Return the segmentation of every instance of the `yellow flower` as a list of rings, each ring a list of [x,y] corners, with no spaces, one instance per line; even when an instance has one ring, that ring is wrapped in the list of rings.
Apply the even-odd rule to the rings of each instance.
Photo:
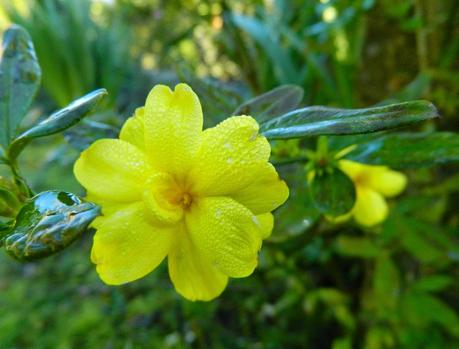
[[[343,221],[353,216],[356,221],[360,224],[368,227],[376,225],[384,221],[387,217],[389,211],[385,197],[392,197],[397,195],[405,189],[407,181],[406,176],[402,173],[390,169],[384,166],[376,166],[363,164],[347,160],[339,160],[339,166],[354,182],[356,189],[356,201],[354,207],[348,214],[331,219],[334,221]]]
[[[282,204],[288,198],[288,188],[268,161],[270,154],[270,146],[266,138],[258,134],[259,126],[250,116],[233,116],[214,127],[203,131],[203,117],[199,99],[189,86],[180,83],[173,91],[162,85],[155,86],[148,95],[145,106],[136,110],[135,115],[127,120],[121,131],[119,139],[103,139],[97,141],[81,154],[74,167],[75,176],[87,190],[89,199],[101,205],[103,214],[94,221],[93,225],[96,229],[91,257],[102,280],[107,284],[118,285],[141,278],[156,268],[167,255],[170,277],[177,291],[189,300],[210,300],[218,296],[226,287],[229,277],[237,278],[249,276],[257,266],[257,256],[262,240],[270,235],[273,225],[273,217],[270,212]]]

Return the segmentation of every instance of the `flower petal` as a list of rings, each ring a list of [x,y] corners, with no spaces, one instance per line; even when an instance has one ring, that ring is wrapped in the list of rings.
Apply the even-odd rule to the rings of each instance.
[[[101,279],[108,284],[117,285],[133,281],[142,277],[149,273],[158,266],[168,253],[174,236],[172,231],[155,227],[149,224],[145,216],[144,207],[142,203],[129,204],[110,216],[106,217],[98,224],[91,255],[92,262],[97,265],[97,271]]]
[[[186,226],[191,238],[200,254],[225,274],[231,277],[244,277],[250,275],[257,265],[257,253],[261,246],[261,228],[255,216],[246,208],[232,199],[225,197],[209,197],[200,199],[191,206],[191,210],[186,214]]]
[[[368,185],[373,189],[377,191],[383,195],[387,197],[392,197],[397,195],[401,193],[406,187],[407,181],[407,177],[403,173],[395,171],[389,169],[385,169],[381,171],[376,171],[370,176]]]
[[[388,212],[388,207],[386,202],[383,196],[379,193],[371,189],[357,186],[357,197],[353,212],[355,220],[360,224],[364,226],[371,226],[376,225],[382,222],[387,218]]]
[[[347,174],[350,178],[354,180],[364,172],[369,166],[370,165],[365,165],[360,163],[349,160],[340,160],[339,162],[339,166],[341,170]]]
[[[234,199],[248,208],[256,215],[272,211],[284,203],[287,199],[289,195],[289,190],[285,182],[280,179],[273,165],[266,162],[256,169],[256,177],[254,181],[244,188],[241,189],[230,195]]]
[[[391,197],[400,194],[405,189],[407,182],[407,178],[403,173],[392,170],[385,166],[366,165],[348,160],[340,160],[339,163],[342,170],[352,179],[362,186],[367,186],[388,197]]]
[[[203,118],[201,106],[198,98],[189,86],[185,84],[178,84],[172,92],[169,87],[162,85],[157,85],[152,89],[147,98],[145,108],[145,142],[146,148],[155,169],[157,169],[161,172],[169,172],[179,176],[184,176],[189,169],[200,144],[203,124]]]
[[[263,213],[265,214],[257,215],[256,217],[260,225],[261,229],[261,235],[262,239],[266,239],[271,235],[274,225],[274,218],[273,214],[269,213]]]
[[[139,149],[131,144],[121,140],[111,139],[101,139],[92,144],[88,149],[81,153],[80,158],[75,162],[74,169],[74,173],[78,181],[90,192],[94,195],[103,199],[119,202],[126,202],[140,200],[144,185],[151,170],[146,157]]]
[[[120,134],[119,138],[124,141],[128,142],[138,147],[140,150],[145,151],[145,140],[144,142],[145,137],[144,116],[144,107],[136,108],[134,116],[127,119],[122,128]]]
[[[221,294],[226,287],[228,281],[228,277],[218,270],[208,261],[201,256],[183,228],[176,240],[176,245],[171,250],[168,257],[169,274],[172,281],[177,292],[186,298],[192,301],[199,300],[206,301],[214,299]]]
[[[233,193],[247,186],[254,181],[262,164],[268,161],[270,153],[270,146],[266,138],[258,134],[259,127],[256,121],[248,116],[236,116],[227,119],[216,126],[204,131],[202,143],[196,161],[198,165],[193,168],[190,174],[195,183],[195,190],[199,193],[208,196],[218,196]]]

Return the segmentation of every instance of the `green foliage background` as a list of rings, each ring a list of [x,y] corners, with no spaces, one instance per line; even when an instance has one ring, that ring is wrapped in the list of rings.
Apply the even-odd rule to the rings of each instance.
[[[390,201],[391,215],[383,225],[368,230],[351,223],[333,225],[321,218],[310,200],[303,163],[280,166],[281,175],[288,181],[292,194],[288,203],[276,212],[276,229],[261,251],[259,268],[250,278],[233,280],[221,297],[211,303],[192,303],[180,298],[172,288],[164,265],[146,278],[121,287],[104,286],[89,260],[92,232],[60,254],[33,263],[19,264],[4,254],[0,254],[0,348],[370,348],[459,348],[459,184],[458,165],[453,163],[403,170],[409,177],[409,187],[403,195]],[[202,98],[208,126],[229,115],[241,102],[282,84],[297,84],[306,91],[301,105],[324,105],[340,107],[360,107],[419,98],[431,100],[438,107],[443,118],[412,127],[410,131],[459,131],[459,3],[454,0],[368,0],[318,1],[285,0],[261,1],[203,1],[117,0],[112,3],[63,0],[1,2],[2,21],[22,24],[32,36],[43,71],[43,82],[39,97],[26,120],[27,125],[98,86],[107,88],[111,96],[92,119],[107,124],[103,130],[84,123],[64,135],[38,140],[24,152],[19,162],[36,192],[55,188],[84,194],[72,177],[72,165],[86,141],[111,135],[143,100],[152,84],[187,80]],[[302,150],[315,148],[316,139],[304,139],[300,142],[276,141],[273,152],[277,160],[296,156]],[[375,136],[329,137],[330,146],[338,149]],[[414,146],[390,157],[395,167],[416,150]]]

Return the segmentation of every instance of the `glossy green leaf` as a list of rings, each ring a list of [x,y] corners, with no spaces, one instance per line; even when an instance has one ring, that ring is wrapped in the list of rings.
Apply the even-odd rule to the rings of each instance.
[[[345,256],[363,258],[374,258],[378,256],[381,252],[380,248],[373,241],[368,238],[361,238],[355,237],[341,236],[336,239],[336,249],[338,253]]]
[[[358,144],[357,148],[349,154],[346,158],[356,161],[371,164],[380,165],[384,165],[395,168],[411,168],[431,166],[433,165],[459,161],[459,135],[454,133],[444,132],[437,132],[433,133],[399,133],[386,135],[370,141]]]
[[[119,135],[119,130],[112,126],[102,123],[89,120],[84,120],[78,125],[64,132],[64,136],[68,143],[72,146],[79,151],[83,151],[91,144],[98,139],[107,138],[115,138]]]
[[[322,135],[344,135],[366,133],[374,132],[406,126],[421,121],[434,118],[438,116],[436,108],[430,102],[424,101],[414,101],[384,106],[362,109],[341,109],[318,106],[314,106],[298,109],[266,122],[261,125],[261,131],[267,138],[274,139],[283,139]]]
[[[249,100],[238,107],[231,115],[249,115],[255,118],[260,124],[275,117],[286,113],[296,108],[302,102],[304,91],[300,86],[292,85],[283,85]]]
[[[32,42],[29,35],[26,30],[18,26],[14,25],[4,32],[3,43],[3,53],[0,64],[0,145],[6,149],[10,142],[16,134],[19,125],[28,110],[39,87],[41,78],[41,72]]]
[[[83,233],[85,232],[91,222],[99,215],[100,211],[99,207],[92,203],[84,201],[75,195],[70,193],[58,191],[43,192],[32,198],[24,205],[18,214],[13,227],[4,240],[4,245],[7,252],[16,259],[23,261],[32,260],[50,255],[60,251],[67,247]]]
[[[342,215],[350,211],[354,205],[356,197],[356,192],[354,184],[350,178],[339,169],[335,169],[330,173],[325,171],[321,175],[316,174],[310,186],[311,197],[316,207],[321,213],[332,216],[337,216]]]
[[[15,159],[29,142],[34,139],[51,135],[61,132],[75,125],[87,115],[93,111],[100,101],[108,92],[104,89],[98,89],[74,101],[66,107],[54,113],[42,122],[26,131],[17,137],[11,144],[8,150],[9,159]]]

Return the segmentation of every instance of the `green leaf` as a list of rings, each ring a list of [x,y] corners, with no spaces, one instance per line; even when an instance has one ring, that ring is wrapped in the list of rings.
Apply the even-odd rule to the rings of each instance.
[[[35,95],[38,90],[41,78],[41,72],[32,42],[27,31],[17,25],[13,25],[4,32],[3,43],[3,55],[0,64],[0,145],[6,149],[16,133],[18,127],[30,106]]]
[[[406,295],[401,302],[405,318],[412,324],[421,327],[427,328],[433,323],[439,324],[453,335],[459,336],[459,316],[455,311],[446,304],[437,298],[426,293],[418,292],[411,292]]]
[[[89,120],[83,120],[79,125],[72,128],[64,133],[64,136],[68,143],[72,145],[76,149],[79,151],[83,151],[84,150],[97,139],[106,138],[116,138],[119,133],[119,130],[110,125],[102,123]]]
[[[317,210],[312,202],[309,198],[309,189],[303,171],[293,171],[291,170],[287,173],[281,175],[289,185],[297,189],[290,192],[289,200],[275,211],[275,225],[274,232],[269,239],[270,241],[281,242],[300,235],[313,227],[316,221],[320,218],[320,214]]]
[[[66,107],[54,113],[46,119],[18,136],[11,144],[8,150],[8,156],[10,160],[15,159],[29,142],[34,139],[51,135],[61,132],[75,125],[87,115],[93,111],[100,101],[108,92],[104,89],[98,89],[74,101]]]
[[[5,237],[8,236],[8,235],[14,224],[14,220],[13,220],[5,222],[1,221],[0,222],[0,247],[2,247],[4,242]]]
[[[58,191],[43,192],[28,200],[17,215],[14,226],[4,240],[5,250],[13,257],[21,261],[27,261],[45,257],[63,250],[84,233],[91,222],[99,215],[100,211],[99,207],[92,203],[84,201],[75,195],[70,193]]]
[[[16,213],[20,206],[20,203],[18,199],[14,193],[10,190],[8,188],[0,187],[0,216],[10,217]]]
[[[452,277],[444,275],[433,275],[429,276],[426,276],[416,281],[412,286],[414,290],[418,291],[422,291],[433,292],[440,291],[446,288],[454,283],[454,279]]]
[[[291,56],[286,48],[278,38],[278,27],[273,28],[269,26],[264,22],[256,18],[240,14],[233,13],[228,18],[235,26],[244,31],[263,48],[272,63],[273,73],[277,78],[280,81],[284,83],[301,83],[302,79],[302,74],[296,69],[292,55]]]
[[[371,240],[367,238],[359,238],[355,237],[339,236],[336,241],[336,249],[338,253],[345,256],[363,258],[374,258],[380,255],[380,248]]]
[[[413,230],[417,228],[413,225],[409,225],[399,230],[401,244],[413,257],[426,264],[431,263],[445,259],[448,257],[446,251],[441,250],[438,246],[424,236],[421,231]],[[409,224],[412,222],[408,220],[404,220],[405,224]]]
[[[352,339],[348,337],[343,337],[345,338],[338,338],[333,340],[332,349],[352,349]]]
[[[318,106],[313,106],[295,110],[266,122],[261,125],[261,133],[270,139],[283,139],[322,135],[345,135],[375,132],[409,125],[413,123],[437,117],[437,111],[432,103],[425,101],[414,101],[397,104],[363,109],[341,109]]]
[[[255,118],[260,123],[262,123],[277,116],[281,115],[290,111],[297,107],[302,101],[304,92],[301,87],[294,85],[283,85],[247,101],[238,107],[231,115],[249,115]]]
[[[395,168],[414,168],[459,161],[459,135],[454,133],[444,132],[437,132],[433,133],[399,133],[386,135],[370,141],[358,144],[357,148],[350,153],[346,158],[356,161],[371,164],[380,165],[384,165]]]
[[[339,169],[335,168],[329,173],[325,171],[320,175],[316,173],[310,187],[311,197],[316,207],[321,213],[333,216],[337,216],[342,215],[350,211],[354,205],[356,197],[356,192],[354,184],[350,178]]]
[[[388,307],[392,308],[396,306],[400,291],[400,278],[398,269],[390,256],[384,253],[377,257],[374,274],[373,285],[375,294],[380,301],[380,306],[383,308]]]

